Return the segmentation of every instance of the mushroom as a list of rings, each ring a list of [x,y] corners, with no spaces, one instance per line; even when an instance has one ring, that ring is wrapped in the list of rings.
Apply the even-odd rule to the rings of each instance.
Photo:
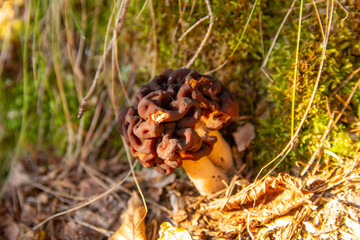
[[[167,175],[173,172],[175,168],[183,167],[201,195],[211,194],[226,187],[223,181],[227,181],[226,172],[233,167],[233,162],[231,149],[218,130],[233,119],[238,117],[238,105],[233,95],[221,85],[219,81],[211,76],[201,75],[194,70],[184,68],[176,70],[167,70],[142,87],[135,97],[135,105],[121,110],[118,119],[118,128],[126,143],[130,147],[132,155],[145,167],[154,167],[159,173]]]

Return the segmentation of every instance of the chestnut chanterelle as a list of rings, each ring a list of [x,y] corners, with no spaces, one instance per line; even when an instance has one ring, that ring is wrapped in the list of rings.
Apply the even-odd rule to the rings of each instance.
[[[136,101],[135,105],[122,110],[119,115],[118,122],[118,129],[130,148],[133,155],[144,167],[153,167],[160,173],[166,175],[172,173],[174,169],[182,166],[195,186],[202,195],[210,194],[219,191],[225,187],[223,180],[227,181],[226,173],[233,165],[231,150],[229,146],[218,131],[226,124],[238,116],[239,107],[233,95],[221,85],[219,81],[211,76],[201,75],[194,70],[185,68],[176,70],[168,70],[151,80],[148,84],[144,85],[136,95]]]

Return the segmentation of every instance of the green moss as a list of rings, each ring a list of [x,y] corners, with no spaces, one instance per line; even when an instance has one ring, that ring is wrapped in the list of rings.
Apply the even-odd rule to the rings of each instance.
[[[340,110],[343,106],[336,98],[330,97],[332,93],[359,65],[358,58],[351,53],[352,46],[358,34],[350,29],[351,19],[342,27],[340,26],[339,17],[337,12],[334,17],[334,26],[329,38],[323,70],[312,107],[309,112],[304,125],[298,137],[298,145],[292,150],[294,159],[306,162],[311,154],[308,149],[316,151],[321,137],[326,130],[329,119],[326,107],[326,98],[328,96],[331,110]],[[273,142],[277,153],[281,150],[290,138],[285,134],[290,132],[289,124],[290,118],[291,100],[295,39],[297,21],[293,21],[287,23],[282,31],[287,34],[281,34],[267,65],[269,71],[276,83],[268,88],[269,101],[274,103],[275,107],[271,114],[272,118],[265,120],[273,126],[279,134],[274,134],[270,139],[268,130],[263,127],[270,127],[262,120],[258,129],[258,136],[265,142]],[[298,80],[296,88],[296,108],[295,125],[299,124],[309,103],[314,87],[321,59],[322,43],[321,35],[315,31],[317,25],[316,16],[313,14],[302,22],[303,26],[300,43],[301,49],[299,53]],[[353,156],[354,145],[349,136],[347,127],[339,122],[337,128],[332,131],[325,141],[324,147],[337,154],[341,158]],[[345,99],[349,96],[355,84],[349,82],[339,94]],[[274,156],[272,148],[270,154],[263,150],[266,162]],[[358,110],[358,100],[356,95],[353,99],[354,106]],[[277,148],[278,138],[287,139]],[[257,148],[262,148],[260,143]],[[292,156],[287,157],[291,160]]]

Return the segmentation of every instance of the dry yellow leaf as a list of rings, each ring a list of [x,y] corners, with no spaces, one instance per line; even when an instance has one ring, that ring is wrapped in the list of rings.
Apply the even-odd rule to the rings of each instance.
[[[172,226],[169,222],[165,222],[161,224],[159,232],[159,236],[158,240],[192,240],[192,239],[188,231],[184,228],[176,228]]]
[[[110,240],[146,240],[145,229],[145,223],[143,218],[145,214],[145,209],[136,192],[134,191],[129,201],[127,210],[123,213],[121,217],[122,219],[122,223],[118,230],[108,239]]]

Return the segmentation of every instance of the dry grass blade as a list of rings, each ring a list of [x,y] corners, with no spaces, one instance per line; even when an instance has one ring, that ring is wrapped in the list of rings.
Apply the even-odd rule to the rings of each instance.
[[[296,49],[294,68],[293,86],[292,89],[292,98],[291,117],[291,138],[293,137],[294,133],[295,110],[295,100],[297,84],[298,68],[298,61],[300,44],[301,30],[302,21],[303,5],[303,0],[301,0],[300,3],[299,19],[298,28],[297,40]]]
[[[331,95],[332,98],[339,90],[340,90],[355,76],[360,72],[360,67],[359,67],[354,71],[344,80],[339,87],[337,87]]]
[[[344,113],[349,104],[355,93],[358,89],[360,84],[360,77],[357,81],[357,82],[354,87],[351,93],[348,97],[341,111],[336,117],[334,121],[333,126],[337,124],[337,123]]]
[[[316,14],[318,23],[319,25],[321,34],[323,38],[323,41],[325,41],[325,36],[322,23],[318,10],[316,4],[314,0],[312,0]]]
[[[260,69],[265,75],[267,77],[273,82],[273,81],[266,71],[264,69],[269,59],[271,53],[273,49],[281,31],[288,18],[290,14],[294,8],[296,1],[297,0],[294,0],[291,5],[285,16],[280,25],[271,43],[270,47],[262,64],[260,68]]]
[[[211,74],[217,71],[222,68],[228,63],[229,63],[235,53],[240,45],[244,36],[253,14],[255,9],[257,5],[258,0],[255,0],[255,1],[252,8],[243,30],[239,39],[238,40],[236,45],[232,52],[226,60],[220,65],[214,69],[211,70],[205,73],[206,74]]]
[[[194,55],[191,59],[186,65],[185,67],[188,68],[193,64],[202,50],[207,41],[210,36],[211,32],[214,22],[214,17],[212,12],[211,7],[209,0],[205,0],[205,1],[209,14],[210,21],[208,29],[199,47],[196,51]]]
[[[131,171],[129,171],[123,180],[119,181],[116,186],[113,186],[106,191],[101,194],[95,196],[90,198],[90,199],[85,201],[81,203],[76,205],[76,206],[64,211],[59,212],[49,217],[42,221],[31,229],[36,230],[38,229],[46,223],[56,218],[67,214],[75,211],[89,205],[90,204],[106,196],[114,191],[118,189],[118,186],[122,185],[130,175],[131,173]]]
[[[91,86],[87,94],[83,99],[79,107],[79,111],[77,117],[80,118],[82,117],[85,111],[86,105],[88,101],[93,94],[96,88],[100,75],[104,69],[106,60],[110,55],[112,48],[112,42],[114,41],[114,37],[109,43],[108,46],[101,59],[97,70]],[[130,0],[123,0],[125,1],[123,10],[117,22],[116,30],[116,34],[118,35],[123,27],[124,26],[125,18],[130,2]]]
[[[149,8],[151,19],[151,25],[152,29],[151,33],[152,37],[153,47],[154,55],[152,59],[153,59],[151,74],[151,78],[154,78],[156,73],[157,64],[158,52],[157,40],[156,25],[154,10],[152,0],[149,0]]]
[[[331,125],[332,127],[333,122],[333,118],[330,118],[327,128],[320,141],[319,145],[317,149],[313,154],[307,164],[300,174],[302,177],[311,165],[320,151],[328,134],[329,134],[332,128]]]
[[[186,36],[188,34],[193,30],[201,23],[206,20],[211,16],[209,15],[206,16],[200,19],[190,27],[189,26],[188,30],[181,35],[178,40],[179,42],[183,40]]]
[[[89,228],[98,232],[102,234],[107,237],[110,237],[112,233],[108,231],[107,230],[100,227],[98,227],[83,221],[74,219],[73,221],[85,227]]]

